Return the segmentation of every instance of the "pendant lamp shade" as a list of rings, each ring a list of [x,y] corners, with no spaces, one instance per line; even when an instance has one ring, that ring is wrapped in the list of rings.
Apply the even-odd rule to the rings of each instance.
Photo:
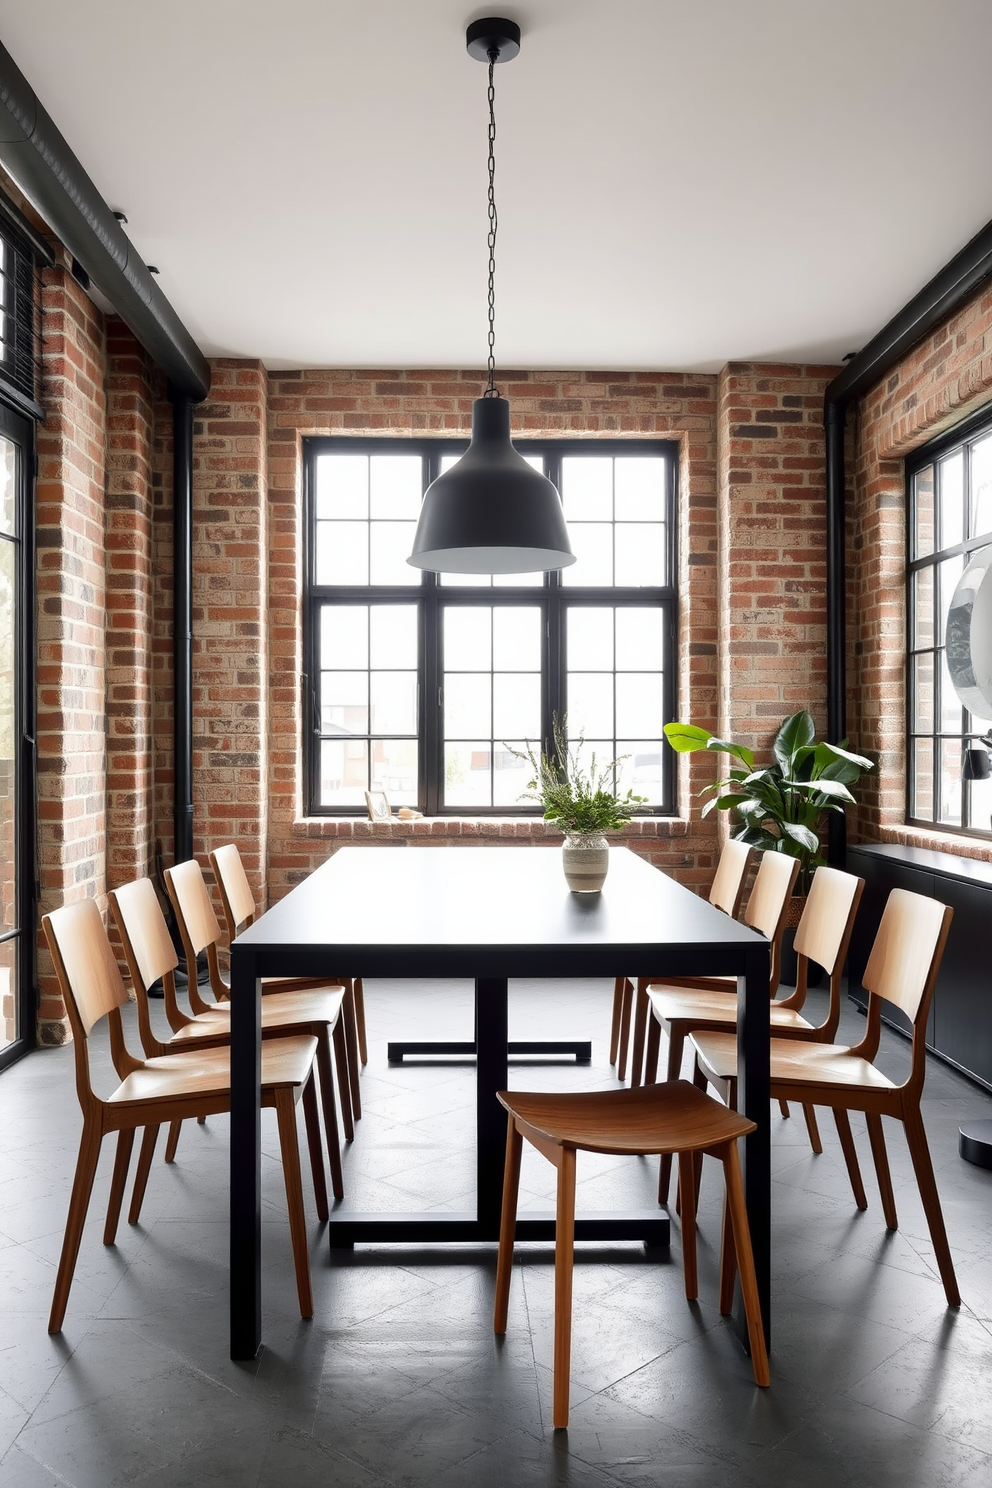
[[[425,495],[412,551],[407,561],[414,567],[439,572],[464,573],[521,573],[565,568],[576,561],[570,547],[559,494],[554,484],[530,465],[511,444],[509,401],[499,397],[482,397],[473,402],[471,446],[459,461],[430,485]]]

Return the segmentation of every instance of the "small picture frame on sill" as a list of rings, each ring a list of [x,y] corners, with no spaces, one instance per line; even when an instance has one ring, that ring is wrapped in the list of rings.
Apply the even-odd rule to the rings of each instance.
[[[365,792],[365,797],[370,820],[374,822],[390,820],[392,816],[391,809],[385,791],[374,790]]]

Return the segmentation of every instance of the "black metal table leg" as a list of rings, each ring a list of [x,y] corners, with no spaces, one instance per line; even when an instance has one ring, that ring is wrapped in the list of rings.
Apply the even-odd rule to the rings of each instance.
[[[475,1058],[477,1051],[476,1040],[458,1041],[392,1041],[387,1044],[387,1056],[389,1064],[400,1064],[407,1055],[431,1056],[460,1056],[466,1058]],[[510,1057],[529,1056],[538,1058],[546,1056],[567,1056],[574,1057],[576,1064],[590,1064],[592,1057],[592,1041],[540,1040],[509,1041],[508,1050]]]
[[[507,1088],[508,1068],[507,1047],[508,999],[506,978],[477,978],[475,984],[476,1029],[478,1041],[476,1085],[477,1133],[477,1212],[480,1231],[486,1239],[498,1239],[502,1198],[502,1179],[506,1140],[506,1113],[496,1098],[496,1091]]]
[[[254,1359],[261,1344],[261,1124],[260,1097],[261,1055],[260,1004],[261,984],[255,975],[254,956],[246,948],[232,947],[231,972],[232,1015],[231,1024],[230,1243],[230,1352],[232,1360]]]
[[[771,1192],[769,1103],[770,1099],[770,1023],[768,986],[771,973],[768,944],[748,948],[745,959],[745,975],[738,978],[738,1110],[756,1123],[756,1130],[745,1138],[742,1162],[745,1196],[766,1340],[770,1349],[770,1204]],[[735,1319],[737,1331],[747,1349],[747,1324],[739,1296]]]

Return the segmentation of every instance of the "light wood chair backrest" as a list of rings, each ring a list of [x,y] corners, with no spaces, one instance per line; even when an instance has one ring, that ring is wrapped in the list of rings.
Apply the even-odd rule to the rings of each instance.
[[[933,898],[894,887],[889,895],[861,982],[869,993],[868,1024],[863,1041],[856,1052],[872,1060],[878,1049],[882,1001],[890,1002],[912,1020],[912,1066],[906,1087],[922,1087],[925,1071],[925,1029],[934,987],[954,911]]]
[[[120,1011],[127,1001],[127,992],[99,911],[93,898],[73,903],[43,916],[42,925],[69,1018],[73,1036],[77,1092],[83,1111],[100,1101],[93,1089],[88,1062],[88,1035],[103,1016],[108,1018],[112,1060],[119,1076],[123,1079],[140,1065],[126,1050]]]
[[[735,919],[739,911],[745,876],[751,852],[751,845],[736,839],[729,839],[723,847],[709,893],[709,902]]]
[[[745,923],[766,936],[773,948],[769,989],[772,997],[777,990],[781,973],[781,947],[788,903],[799,869],[798,860],[786,854],[767,850],[762,855],[744,914]]]
[[[154,1034],[150,1014],[148,991],[157,981],[161,980],[167,1019],[173,1032],[178,1032],[190,1019],[178,1006],[175,979],[178,956],[154,887],[150,879],[144,878],[111,891],[108,896],[112,912],[120,934],[136,999],[140,1039],[146,1056],[153,1057],[166,1052],[168,1046]]]
[[[843,961],[853,924],[852,907],[856,908],[864,882],[854,875],[822,865],[814,873],[806,903],[796,930],[795,950],[824,969],[831,976]]]
[[[197,956],[206,952],[211,988],[215,998],[222,1001],[227,999],[228,991],[221,974],[218,958],[218,947],[223,937],[199,863],[194,859],[166,869],[164,874],[167,889],[176,917],[185,953],[188,973],[187,995],[194,1013],[199,1014],[209,1010],[210,1004],[200,996],[196,972]]]
[[[210,861],[221,893],[229,939],[233,940],[242,924],[251,924],[255,915],[256,905],[237,845],[232,843],[223,845],[210,853]]]

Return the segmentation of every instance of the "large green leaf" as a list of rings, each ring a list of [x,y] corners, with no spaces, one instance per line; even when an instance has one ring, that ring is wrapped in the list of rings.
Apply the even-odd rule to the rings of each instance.
[[[707,747],[708,742],[712,736],[709,731],[690,724],[672,722],[664,725],[664,733],[672,748],[678,753],[690,753]]]
[[[815,780],[806,782],[790,782],[798,791],[809,792],[814,795],[820,794],[844,801],[849,804],[855,804],[854,798],[842,782],[821,777]]]
[[[745,746],[711,736],[705,746],[708,751],[727,753],[741,760],[744,765],[750,770],[754,768],[754,756],[752,751]]]
[[[815,736],[815,728],[811,714],[805,709],[785,719],[773,743],[773,754],[784,775],[789,776],[794,775],[793,758],[797,750],[813,743]]]
[[[801,847],[810,852],[815,852],[819,850],[820,843],[817,834],[808,827],[793,823],[783,823],[782,828],[785,835]]]
[[[874,768],[873,762],[868,758],[849,751],[840,746],[824,742],[817,747],[828,752],[838,758],[858,767],[859,771],[870,770]]]

